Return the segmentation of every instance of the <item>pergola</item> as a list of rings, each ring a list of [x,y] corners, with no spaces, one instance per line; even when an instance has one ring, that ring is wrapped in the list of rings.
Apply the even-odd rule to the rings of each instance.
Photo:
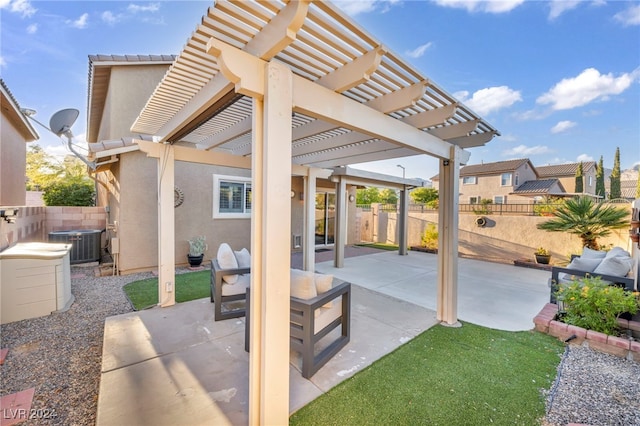
[[[159,269],[159,299],[164,307],[174,303],[174,161],[187,161],[252,169],[251,264],[252,311],[251,318],[250,391],[249,424],[284,424],[289,416],[289,286],[291,213],[290,209],[291,175],[304,176],[306,194],[315,194],[316,178],[331,175],[331,169],[363,162],[426,154],[440,159],[439,249],[437,318],[446,324],[457,323],[457,212],[459,165],[468,162],[469,154],[464,148],[483,145],[499,133],[496,129],[382,45],[329,2],[293,1],[254,2],[221,0],[208,10],[135,122],[130,131],[154,136],[154,141],[138,141],[141,150],[158,159]],[[315,206],[308,195],[305,199],[305,233],[303,246],[306,269],[312,269],[314,262],[313,217]],[[344,226],[347,179],[336,179],[337,230]],[[343,232],[336,232],[336,250],[344,246]]]

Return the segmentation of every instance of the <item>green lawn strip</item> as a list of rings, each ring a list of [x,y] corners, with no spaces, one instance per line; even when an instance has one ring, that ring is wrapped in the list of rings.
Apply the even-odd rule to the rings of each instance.
[[[545,412],[543,389],[549,389],[554,379],[564,345],[553,337],[537,332],[508,332],[489,329],[466,323],[461,328],[433,327],[318,398],[291,416],[290,425],[490,425],[538,425]]]
[[[369,247],[384,250],[391,251],[398,250],[400,246],[396,245],[383,243],[367,243],[365,244],[355,244],[355,246],[365,247]]]
[[[210,270],[200,271],[175,275],[176,299],[177,303],[193,300],[210,296]],[[158,304],[158,278],[150,278],[126,284],[123,288],[126,294],[133,305],[135,310],[141,310]]]

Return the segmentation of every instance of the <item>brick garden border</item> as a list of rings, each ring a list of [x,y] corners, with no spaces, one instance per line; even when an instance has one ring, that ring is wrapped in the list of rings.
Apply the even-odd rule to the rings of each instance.
[[[573,335],[577,337],[571,341],[577,344],[581,344],[586,341],[590,348],[606,353],[632,360],[640,363],[640,342],[619,337],[606,335],[606,334],[563,323],[554,319],[559,309],[556,304],[548,303],[542,309],[534,319],[535,330],[551,335],[563,341]],[[621,327],[635,331],[640,333],[640,322],[617,319]]]

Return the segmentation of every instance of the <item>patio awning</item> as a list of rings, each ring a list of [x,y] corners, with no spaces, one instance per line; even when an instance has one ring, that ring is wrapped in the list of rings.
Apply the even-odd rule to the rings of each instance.
[[[243,156],[251,155],[251,98],[234,93],[234,85],[223,77],[218,60],[207,52],[207,43],[213,38],[266,60],[274,59],[287,65],[295,74],[432,135],[439,139],[465,148],[483,145],[499,134],[495,128],[379,42],[329,2],[276,2],[218,1],[210,8],[131,128],[132,132],[159,136],[162,141],[187,143],[199,149],[217,151]],[[378,160],[433,153],[430,149],[407,145],[377,137],[360,129],[352,129],[302,113],[294,107],[292,126],[292,163],[327,168]],[[204,99],[215,94],[215,99]]]

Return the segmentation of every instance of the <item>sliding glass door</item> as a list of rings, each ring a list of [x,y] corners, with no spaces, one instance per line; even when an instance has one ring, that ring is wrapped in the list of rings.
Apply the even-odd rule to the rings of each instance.
[[[320,246],[333,245],[335,240],[335,205],[336,197],[334,193],[321,192],[317,192],[315,199],[315,245]]]

